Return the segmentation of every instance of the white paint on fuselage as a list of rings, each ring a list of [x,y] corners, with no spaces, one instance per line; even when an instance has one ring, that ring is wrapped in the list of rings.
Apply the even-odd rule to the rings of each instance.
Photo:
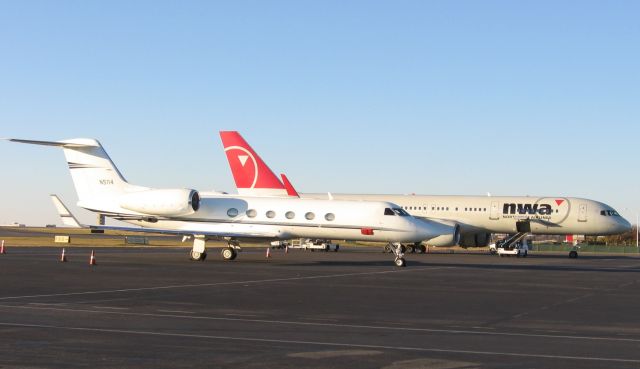
[[[530,219],[532,234],[563,235],[567,234],[604,235],[622,233],[630,229],[630,223],[620,216],[602,215],[601,211],[613,211],[611,207],[603,203],[587,199],[570,197],[479,196],[398,195],[332,194],[333,198],[343,200],[389,201],[398,204],[413,216],[434,219],[450,220],[460,224],[462,234],[478,232],[497,233],[516,233],[516,221]],[[304,198],[326,198],[328,194],[300,194]]]
[[[188,233],[217,233],[232,232],[258,236],[267,234],[279,239],[304,238],[319,238],[395,242],[417,242],[442,234],[437,226],[429,225],[411,216],[385,215],[385,208],[399,208],[394,203],[373,201],[334,201],[310,199],[288,198],[248,197],[229,195],[209,195],[202,197],[199,210],[195,213],[187,216],[158,218],[157,222],[151,222],[132,220],[127,222],[145,227],[184,231]],[[365,228],[374,230],[372,235],[364,235],[361,230]],[[312,219],[306,218],[309,213],[314,214]],[[254,217],[249,216],[252,210],[256,212]]]

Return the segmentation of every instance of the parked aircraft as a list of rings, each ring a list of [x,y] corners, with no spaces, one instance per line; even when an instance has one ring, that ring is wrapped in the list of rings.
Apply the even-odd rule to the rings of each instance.
[[[206,256],[206,240],[211,239],[224,239],[229,245],[222,250],[222,257],[226,260],[236,259],[240,240],[277,240],[297,238],[329,238],[388,242],[393,248],[396,266],[404,266],[405,262],[400,243],[415,242],[440,235],[444,226],[427,224],[410,216],[405,210],[391,203],[376,201],[333,201],[322,199],[313,199],[243,196],[202,192],[192,189],[156,189],[129,184],[120,173],[98,141],[93,139],[75,139],[60,141],[40,141],[16,139],[8,139],[14,142],[59,147],[63,149],[78,197],[78,207],[145,228],[102,226],[92,226],[96,230],[114,229],[130,231],[177,234],[194,237],[194,244],[189,256],[193,260],[204,260]]]
[[[388,201],[399,205],[410,214],[423,220],[431,225],[438,224],[448,227],[449,231],[437,236],[422,240],[428,245],[442,247],[459,245],[463,247],[484,247],[489,245],[492,233],[515,234],[509,240],[509,245],[514,244],[529,234],[563,235],[568,234],[597,235],[606,235],[623,233],[630,230],[631,225],[611,207],[601,202],[581,198],[558,196],[533,197],[527,196],[477,196],[358,194],[329,194],[333,200]],[[224,131],[220,134],[238,190],[245,194],[254,194],[267,193],[287,197],[292,188],[284,176],[285,184],[281,182],[237,131]],[[300,197],[318,199],[327,198],[328,194],[308,193],[299,193]],[[408,245],[409,252],[415,247],[424,250],[424,246],[420,244]],[[246,160],[241,157],[242,153],[251,153]],[[577,250],[572,250],[571,257],[577,257]]]

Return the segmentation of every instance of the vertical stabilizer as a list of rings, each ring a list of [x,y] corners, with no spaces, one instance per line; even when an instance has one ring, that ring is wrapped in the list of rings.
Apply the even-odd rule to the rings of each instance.
[[[145,189],[147,188],[129,185],[113,163],[106,152],[98,141],[94,139],[75,139],[60,141],[42,141],[15,139],[9,139],[9,141],[30,144],[59,147],[63,149],[77,194],[79,206],[93,210],[100,209],[107,211],[114,206],[114,199],[125,193]]]
[[[240,195],[259,196],[288,196],[287,191],[285,187],[278,178],[259,156],[243,138],[237,131],[221,131],[220,135],[228,161],[231,170],[239,193]]]

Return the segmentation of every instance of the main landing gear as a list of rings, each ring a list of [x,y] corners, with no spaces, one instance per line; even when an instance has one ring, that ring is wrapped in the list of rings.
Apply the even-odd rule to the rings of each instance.
[[[228,245],[227,247],[222,249],[221,254],[223,258],[225,261],[229,261],[233,260],[237,257],[238,253],[241,249],[239,244],[237,241],[233,240],[229,240],[227,241]]]
[[[395,242],[397,243],[389,243],[388,246],[390,250],[394,253],[395,257],[394,264],[398,267],[405,267],[406,263],[404,257],[403,246],[399,243]]]
[[[422,253],[426,253],[426,246],[424,245],[420,242],[417,242],[413,244],[409,244],[405,246],[405,252],[408,253],[416,253],[414,252]]]
[[[189,254],[189,259],[193,261],[203,261],[207,258],[206,245],[207,236],[195,235],[193,238],[193,247]],[[226,261],[230,261],[235,259],[241,250],[240,246],[238,242],[234,240],[227,240],[228,246],[222,249],[221,254],[222,258]],[[189,238],[186,237],[182,239],[184,241]]]
[[[189,254],[190,260],[195,261],[204,261],[207,255],[206,250],[206,237],[197,235],[193,237],[194,239],[193,247]]]

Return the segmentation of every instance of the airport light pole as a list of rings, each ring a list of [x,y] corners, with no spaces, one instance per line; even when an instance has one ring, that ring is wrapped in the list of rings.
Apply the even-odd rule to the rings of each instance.
[[[639,223],[640,213],[637,212],[636,215],[636,247],[640,249],[639,244],[639,231],[640,225]]]

